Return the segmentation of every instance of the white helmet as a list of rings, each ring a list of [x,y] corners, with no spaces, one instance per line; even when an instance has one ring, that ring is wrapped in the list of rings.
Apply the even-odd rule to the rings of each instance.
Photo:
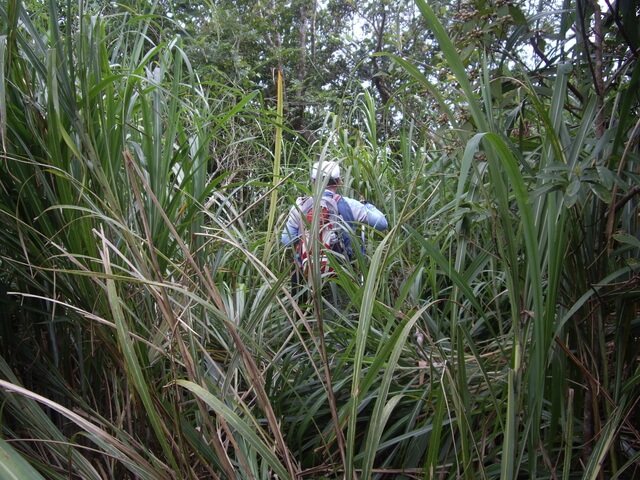
[[[322,175],[323,176],[329,176],[331,179],[336,180],[340,178],[340,167],[338,163],[334,161],[324,161],[320,162],[315,162],[311,170],[311,179],[315,180],[318,174],[319,169]]]

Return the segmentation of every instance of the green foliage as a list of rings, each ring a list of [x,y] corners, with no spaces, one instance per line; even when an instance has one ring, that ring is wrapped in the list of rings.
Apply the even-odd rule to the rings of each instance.
[[[634,46],[634,12],[602,20],[603,45],[587,42],[580,32],[598,15],[569,3],[555,13],[530,13],[526,5],[466,3],[453,12],[420,0],[405,15],[401,6],[331,2],[318,12],[318,28],[339,32],[357,12],[370,16],[362,52],[378,51],[375,57],[328,64],[340,37],[316,56],[316,66],[339,71],[333,87],[350,82],[346,69],[384,68],[380,82],[347,95],[339,109],[320,102],[319,109],[334,112],[314,119],[318,141],[309,145],[282,121],[287,103],[264,101],[276,87],[265,77],[249,82],[260,66],[260,51],[242,42],[261,38],[231,12],[255,15],[264,35],[275,22],[290,29],[273,60],[302,64],[292,34],[304,11],[302,2],[285,11],[258,1],[251,14],[245,4],[174,4],[170,20],[162,2],[138,7],[109,4],[100,17],[75,4],[38,13],[17,1],[1,3],[0,174],[0,329],[1,467],[6,478],[422,478],[633,478],[638,466],[639,335],[637,281],[638,86],[640,70],[632,52],[604,48],[616,40]],[[366,250],[352,265],[338,267],[336,277],[292,295],[289,289],[290,253],[277,242],[291,200],[308,190],[308,163],[320,156],[341,161],[345,195],[367,199],[384,210],[391,226],[388,232],[363,231]],[[215,76],[199,66],[210,57],[223,64]],[[219,42],[206,44],[196,28],[209,29]],[[195,39],[166,35],[179,25]],[[327,294],[332,284],[341,299],[336,305]],[[332,27],[328,12],[341,14]],[[523,54],[535,39],[532,57]]]

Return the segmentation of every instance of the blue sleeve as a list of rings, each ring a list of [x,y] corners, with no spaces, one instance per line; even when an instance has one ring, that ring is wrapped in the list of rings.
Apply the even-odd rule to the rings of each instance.
[[[296,212],[294,207],[290,212],[288,216],[287,220],[281,235],[281,242],[284,246],[288,246],[294,243],[298,240],[299,236],[299,225],[298,225]]]
[[[386,231],[388,227],[388,223],[386,218],[384,214],[371,203],[368,203],[363,205],[366,209],[368,214],[367,217],[367,223],[371,226],[380,231]]]
[[[388,223],[384,214],[371,203],[364,204],[354,199],[346,197],[343,198],[351,208],[355,222],[366,224],[380,231],[384,231],[388,229]]]

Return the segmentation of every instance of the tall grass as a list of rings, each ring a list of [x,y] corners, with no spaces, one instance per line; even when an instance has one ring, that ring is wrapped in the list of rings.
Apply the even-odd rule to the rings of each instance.
[[[491,78],[485,77],[478,90],[473,90],[454,47],[429,6],[418,0],[422,13],[432,28],[457,80],[480,133],[468,142],[462,162],[458,194],[469,190],[465,183],[472,165],[473,153],[480,150],[486,157],[489,172],[483,189],[486,194],[485,202],[492,202],[498,257],[507,276],[507,292],[511,306],[512,327],[508,340],[512,348],[507,387],[507,405],[501,478],[513,478],[522,470],[537,478],[541,475],[555,475],[556,469],[549,459],[558,435],[562,435],[556,424],[573,405],[575,390],[566,385],[567,360],[557,349],[556,342],[564,346],[567,323],[558,328],[563,311],[572,311],[576,292],[586,292],[596,284],[611,281],[609,275],[622,267],[627,275],[632,272],[612,258],[606,261],[601,247],[609,239],[603,239],[603,212],[615,205],[615,198],[606,203],[588,190],[608,185],[605,179],[613,177],[615,168],[601,162],[618,146],[611,135],[603,135],[595,148],[595,98],[583,99],[578,125],[570,125],[563,106],[571,99],[567,85],[571,69],[566,65],[559,65],[549,104],[539,98],[534,88],[525,82],[522,87],[538,120],[539,146],[528,151],[518,151],[503,134],[508,125],[502,125],[492,116],[494,104],[490,87]],[[585,415],[579,428],[590,429],[584,438],[588,445],[595,444],[602,457],[586,466],[584,477],[597,476],[608,449],[615,470],[615,453],[608,427],[600,433],[602,413],[592,411],[600,402],[593,396],[593,389],[606,388],[608,358],[588,360],[569,356],[582,372],[590,370],[583,398]],[[604,302],[587,316],[596,315],[594,334],[577,339],[577,348],[593,355],[603,351],[607,337],[604,316],[616,316],[621,311],[608,309]],[[602,407],[609,412],[630,411],[631,405],[622,397],[619,403],[608,400]],[[618,180],[625,190],[631,189],[634,174],[617,169]],[[618,415],[606,422],[614,429],[622,427]],[[602,212],[588,218],[575,216],[598,210]],[[585,174],[588,168],[600,173],[596,179]],[[574,317],[574,328],[580,331],[581,317]],[[561,385],[572,393],[565,397],[556,385]],[[576,443],[573,438],[559,437],[570,446]],[[625,102],[626,91],[611,103]],[[566,468],[575,468],[575,464],[565,462]],[[578,273],[573,268],[578,265],[584,269]],[[622,128],[632,128],[628,121]],[[549,172],[565,172],[553,176]],[[481,111],[479,98],[485,107]]]
[[[6,20],[16,16],[26,27],[12,30],[12,39],[23,51],[8,48],[8,97],[12,99],[5,154],[2,265],[7,272],[5,288],[23,299],[6,301],[14,307],[9,319],[16,328],[7,328],[3,336],[4,358],[14,358],[16,368],[32,363],[39,367],[20,382],[59,402],[58,415],[64,415],[65,404],[82,410],[87,418],[101,418],[101,412],[110,412],[109,436],[136,439],[127,445],[129,462],[97,446],[87,451],[101,460],[99,471],[82,472],[82,461],[72,461],[68,467],[51,467],[50,476],[68,469],[83,478],[124,475],[124,470],[146,478],[198,477],[201,472],[225,472],[231,477],[233,468],[205,403],[197,400],[191,413],[183,407],[183,390],[175,381],[203,382],[207,352],[205,341],[216,328],[231,332],[218,289],[206,267],[210,251],[199,233],[207,220],[203,206],[218,181],[209,181],[209,146],[225,123],[255,97],[250,94],[213,112],[193,72],[182,74],[182,69],[189,66],[177,42],[154,46],[145,44],[148,21],[123,18],[118,47],[126,53],[115,66],[107,51],[110,39],[101,20],[83,15],[78,43],[58,31],[54,8],[50,22],[53,51],[43,44],[20,3],[12,3],[2,12]],[[66,465],[74,436],[88,427],[76,420],[75,428],[61,418],[43,430],[16,403],[3,432],[6,438],[32,437],[44,457],[60,458],[60,465]],[[182,421],[191,415],[202,418],[202,424]],[[192,299],[194,280],[203,298]],[[218,327],[209,324],[211,312],[217,312]],[[33,451],[28,442],[21,447],[23,455]],[[59,376],[45,374],[48,368],[55,369]],[[203,447],[211,444],[216,458]],[[238,341],[237,333],[224,341]],[[25,64],[22,52],[32,61]]]
[[[201,82],[176,40],[153,45],[154,16],[97,18],[79,11],[77,31],[61,31],[53,7],[46,38],[18,1],[0,5],[5,32],[0,106],[2,135],[0,260],[3,310],[0,392],[3,402],[0,448],[9,460],[0,467],[6,475],[52,478],[464,478],[632,478],[638,462],[636,405],[638,397],[637,312],[634,295],[636,204],[606,193],[613,185],[630,194],[635,180],[634,125],[621,116],[609,134],[595,138],[593,102],[587,100],[567,116],[569,70],[559,68],[550,98],[513,73],[523,98],[517,114],[534,125],[535,136],[520,145],[506,135],[513,117],[494,101],[488,72],[479,84],[473,84],[445,30],[425,1],[417,2],[459,83],[459,102],[469,106],[476,130],[451,132],[463,149],[446,149],[409,121],[397,137],[379,140],[375,97],[364,91],[345,115],[327,119],[325,140],[304,150],[281,139],[282,112],[263,108],[258,93]],[[344,173],[343,194],[370,200],[385,211],[391,227],[384,235],[365,229],[365,253],[333,279],[347,300],[341,309],[327,303],[320,287],[296,296],[289,289],[291,254],[276,243],[291,201],[308,190],[308,166],[316,157],[340,159]],[[397,62],[452,115],[446,100],[414,65],[397,57]],[[629,105],[632,88],[610,98],[613,105]]]

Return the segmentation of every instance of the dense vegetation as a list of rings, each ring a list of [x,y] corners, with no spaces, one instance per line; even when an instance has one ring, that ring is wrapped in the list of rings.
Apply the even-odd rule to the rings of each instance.
[[[3,0],[0,4],[0,306],[0,477],[37,479],[328,478],[441,478],[632,479],[640,473],[639,177],[640,37],[638,2],[566,2],[544,12],[529,4],[472,0],[462,3],[332,2],[307,8],[308,2],[131,2],[127,5]],[[339,311],[324,303],[318,287],[305,302],[289,293],[291,254],[278,241],[288,207],[308,186],[309,164],[319,157],[339,160],[345,173],[345,194],[368,199],[385,210],[391,229],[384,234],[367,231],[366,253],[332,279],[347,293],[350,303]],[[349,41],[348,29],[361,24],[362,41]]]

